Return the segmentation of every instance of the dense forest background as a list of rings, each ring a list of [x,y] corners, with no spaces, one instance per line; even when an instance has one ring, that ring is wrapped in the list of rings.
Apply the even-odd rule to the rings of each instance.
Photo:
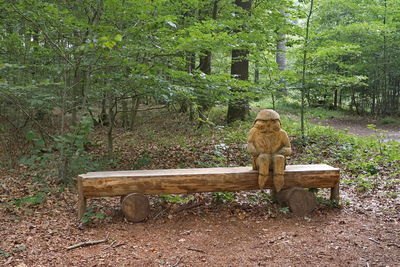
[[[194,0],[176,1],[97,0],[57,1],[26,0],[12,1],[2,0],[0,4],[1,15],[0,34],[0,148],[2,166],[11,167],[22,161],[26,163],[48,162],[49,157],[55,163],[59,180],[64,181],[72,175],[74,166],[71,162],[87,166],[89,161],[84,152],[89,141],[87,136],[96,125],[106,128],[108,157],[113,159],[115,127],[133,130],[138,113],[156,109],[185,113],[189,121],[198,123],[199,127],[210,125],[210,110],[215,107],[226,107],[225,122],[230,123],[247,118],[251,102],[270,97],[274,107],[276,100],[283,99],[289,104],[297,106],[303,120],[304,109],[317,106],[329,109],[343,109],[373,116],[400,116],[400,0],[381,0],[261,1]]]
[[[400,0],[62,0],[0,0],[0,266],[315,266],[400,266]],[[305,217],[295,217],[289,208],[276,204],[269,190],[156,195],[149,195],[151,210],[145,222],[132,224],[124,219],[120,197],[91,198],[83,218],[77,219],[77,203],[76,176],[90,171],[230,167],[251,165],[251,158],[246,150],[247,136],[257,112],[264,108],[273,108],[280,113],[282,126],[289,136],[294,153],[286,158],[288,165],[307,164],[327,164],[340,169],[340,201],[328,199],[330,188],[307,188],[317,199],[317,208]]]

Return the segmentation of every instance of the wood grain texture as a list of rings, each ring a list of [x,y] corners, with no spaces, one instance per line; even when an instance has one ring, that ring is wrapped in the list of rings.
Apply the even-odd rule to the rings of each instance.
[[[311,192],[303,188],[296,187],[292,187],[281,191],[277,194],[277,200],[280,205],[285,207],[289,207],[292,213],[297,216],[302,217],[310,213],[315,209],[317,205],[317,201],[315,195]]]
[[[140,222],[146,219],[150,212],[150,206],[148,198],[142,194],[138,193],[132,193],[126,196],[125,196],[121,204],[122,206],[122,210],[127,220],[133,222]]]
[[[217,192],[230,191],[253,190],[258,189],[258,172],[249,167],[230,167],[226,168],[175,169],[155,170],[118,171],[106,172],[92,172],[78,176],[82,179],[82,196],[87,197],[107,197],[124,195],[135,192],[145,194],[155,195],[162,194],[172,194],[202,192]],[[285,181],[284,188],[295,186],[302,187],[331,188],[336,186],[339,181],[339,169],[323,164],[316,165],[287,165],[285,172]],[[266,188],[273,188],[272,178],[266,183]]]
[[[83,218],[84,214],[86,211],[86,197],[85,197],[83,192],[83,188],[82,183],[83,185],[83,179],[82,177],[78,177],[77,181],[78,197],[78,217],[79,219]]]
[[[332,186],[331,191],[330,200],[334,201],[338,201],[340,200],[339,189],[339,183],[338,183],[333,187]]]

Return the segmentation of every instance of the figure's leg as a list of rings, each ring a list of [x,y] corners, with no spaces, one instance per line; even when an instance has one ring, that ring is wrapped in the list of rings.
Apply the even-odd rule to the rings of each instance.
[[[252,159],[252,166],[253,170],[258,170],[257,160],[257,156],[253,156]]]
[[[257,159],[257,163],[259,171],[258,182],[260,190],[264,188],[268,178],[269,174],[269,169],[271,160],[271,156],[268,154],[260,154]]]
[[[283,188],[284,184],[284,175],[285,161],[285,157],[282,155],[275,155],[273,158],[273,178],[274,186],[277,192],[278,192]]]

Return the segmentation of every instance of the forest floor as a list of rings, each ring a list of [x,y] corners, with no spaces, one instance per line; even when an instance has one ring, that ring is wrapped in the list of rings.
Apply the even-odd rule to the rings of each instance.
[[[339,117],[323,119],[323,120],[315,118],[311,119],[312,122],[320,125],[329,126],[337,129],[349,131],[347,132],[360,136],[369,136],[382,134],[385,140],[394,140],[400,143],[400,124],[382,124],[376,119],[367,118],[362,116],[348,116],[344,117]],[[372,124],[376,126],[375,130],[368,127],[368,125],[372,125]]]
[[[22,165],[15,169],[0,169],[0,265],[11,266],[233,266],[400,266],[400,201],[398,183],[390,188],[378,187],[362,193],[350,184],[341,185],[341,206],[335,207],[331,202],[320,199],[317,210],[308,216],[301,218],[294,217],[287,209],[278,206],[270,201],[267,194],[256,192],[240,192],[229,196],[207,193],[184,196],[176,201],[166,201],[156,196],[151,197],[151,214],[147,220],[141,223],[130,223],[124,220],[117,198],[90,199],[88,204],[94,209],[90,222],[83,225],[76,217],[77,194],[74,188],[59,186],[39,178],[39,174]],[[170,136],[157,137],[154,130],[139,128],[129,133],[117,132],[115,150],[121,160],[117,168],[170,168],[191,166],[196,159],[207,160],[220,140],[193,139],[193,146],[188,148],[178,139],[172,140],[178,131],[186,131],[178,128],[181,121],[178,117],[173,128],[163,118],[157,122],[153,120],[155,129],[165,130]],[[90,149],[93,155],[105,150],[105,130],[99,130],[95,132],[96,145]],[[241,156],[242,145],[231,148],[230,156],[240,160],[230,162],[237,165],[249,164],[249,158]],[[98,240],[105,241],[94,245],[70,249],[66,247],[82,242]],[[175,142],[172,146],[162,143],[163,137],[170,142]],[[327,192],[321,191],[318,196],[326,198]],[[348,129],[358,129],[358,122]],[[144,131],[154,133],[147,136],[142,136]],[[348,125],[342,121],[335,125]],[[39,194],[45,191],[45,196]],[[184,199],[190,200],[187,204]]]

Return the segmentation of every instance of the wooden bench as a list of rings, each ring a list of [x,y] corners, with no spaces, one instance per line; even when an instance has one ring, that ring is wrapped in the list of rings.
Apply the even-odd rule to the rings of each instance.
[[[104,197],[125,196],[122,200],[122,209],[128,220],[135,221],[140,221],[147,217],[149,210],[149,203],[145,195],[174,194],[202,192],[229,192],[258,189],[258,172],[249,167],[223,167],[217,168],[175,169],[151,170],[117,171],[91,172],[84,174],[78,176],[78,192],[79,196],[78,211],[79,218],[83,217],[86,210],[86,202],[87,198]],[[330,200],[339,200],[339,180],[340,178],[339,169],[323,164],[318,164],[314,165],[287,165],[285,171],[285,183],[284,188],[294,187],[311,188],[331,188]],[[272,175],[268,180],[266,188],[273,188],[272,179]]]

